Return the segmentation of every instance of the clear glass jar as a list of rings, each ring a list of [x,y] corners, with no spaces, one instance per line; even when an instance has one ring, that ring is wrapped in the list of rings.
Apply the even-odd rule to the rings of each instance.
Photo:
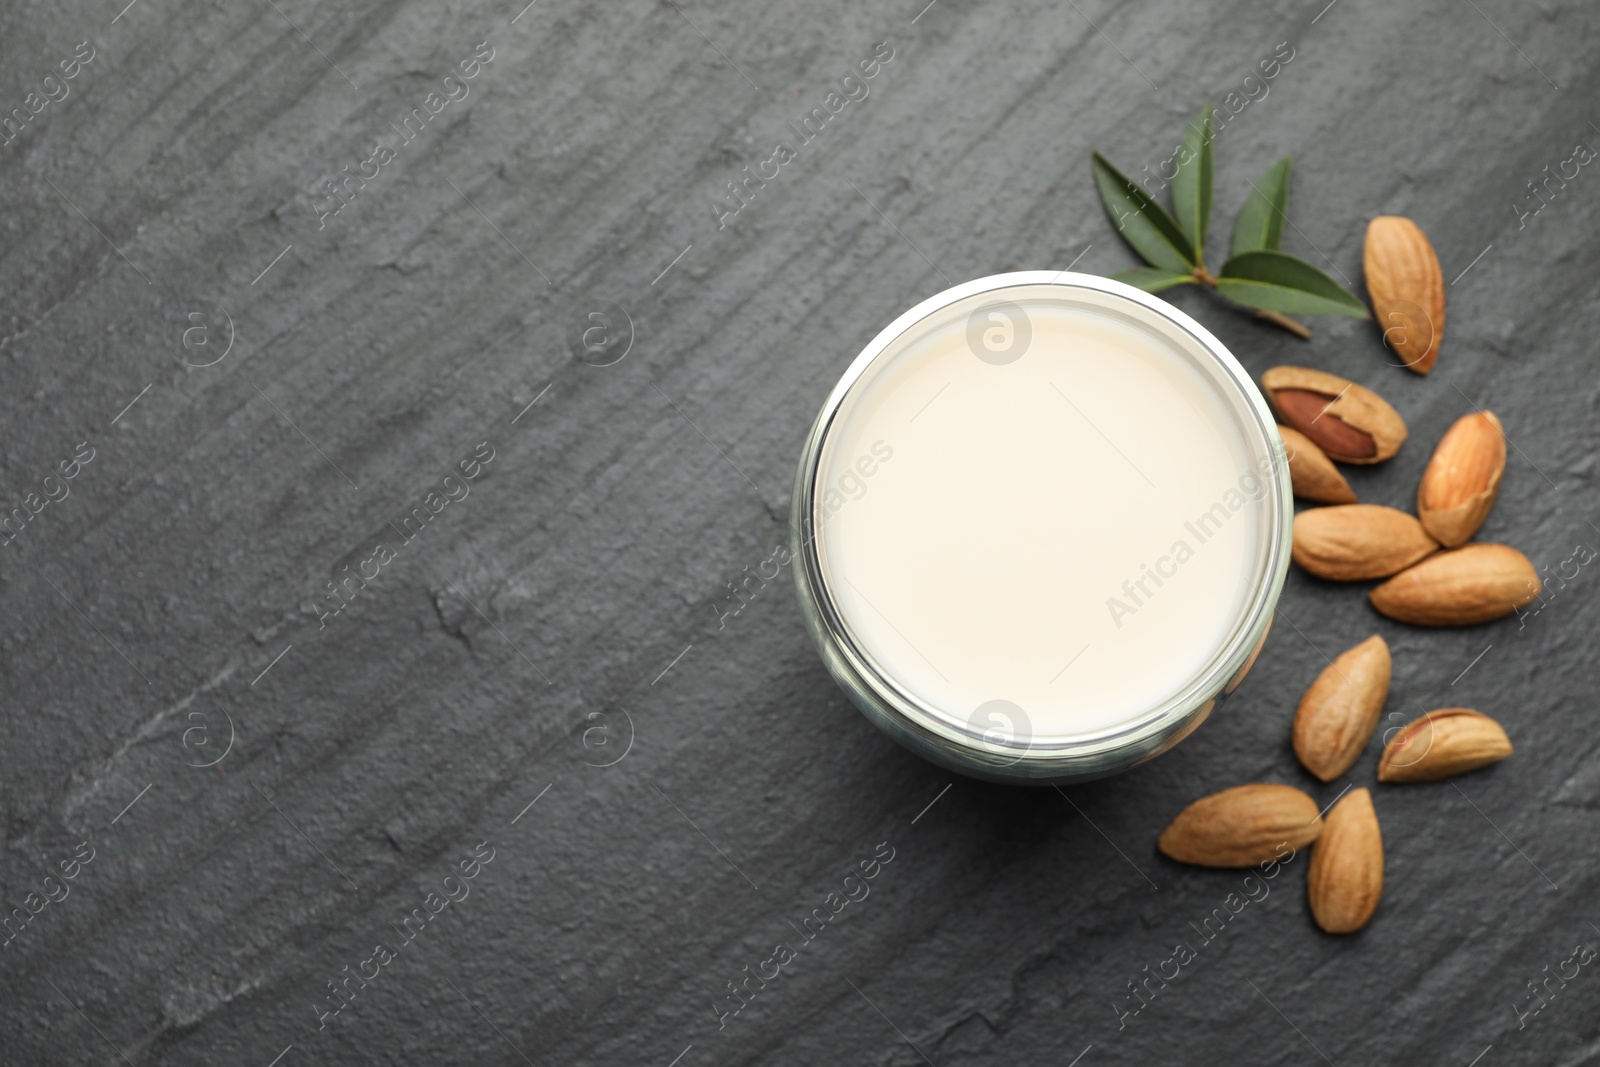
[[[1158,755],[1191,734],[1242,680],[1264,641],[1287,571],[1293,510],[1284,448],[1269,408],[1245,370],[1211,333],[1167,302],[1109,278],[1042,270],[998,275],[957,285],[902,314],[865,347],[828,397],[807,439],[797,475],[791,523],[795,581],[807,627],[829,671],[867,718],[912,751],[959,772],[994,781],[1049,785],[1106,776]]]

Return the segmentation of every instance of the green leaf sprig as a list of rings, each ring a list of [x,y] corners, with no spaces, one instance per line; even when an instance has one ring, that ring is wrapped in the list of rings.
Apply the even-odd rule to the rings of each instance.
[[[1189,126],[1176,159],[1176,171],[1171,183],[1173,210],[1170,214],[1140,185],[1123,174],[1096,151],[1092,156],[1095,181],[1103,205],[1124,240],[1149,266],[1117,273],[1111,277],[1152,293],[1185,284],[1199,284],[1253,310],[1256,315],[1308,340],[1311,331],[1288,315],[1329,314],[1368,319],[1368,307],[1341,284],[1310,263],[1278,250],[1287,210],[1292,161],[1288,155],[1274,163],[1254,186],[1235,222],[1229,257],[1215,274],[1205,266],[1204,251],[1213,197],[1213,107],[1207,104]]]

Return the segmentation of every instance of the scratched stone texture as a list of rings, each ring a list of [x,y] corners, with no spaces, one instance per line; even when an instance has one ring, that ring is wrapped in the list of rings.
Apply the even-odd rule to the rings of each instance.
[[[1597,573],[1573,561],[1600,538],[1596,464],[1599,178],[1574,149],[1600,140],[1592,5],[1498,0],[1055,3],[808,0],[777,4],[239,0],[19,0],[0,9],[0,104],[12,120],[0,158],[0,504],[19,530],[0,550],[2,665],[0,1061],[6,1064],[1073,1064],[1584,1064],[1600,1057],[1600,976],[1579,946],[1600,944]],[[1167,159],[1190,114],[1231,94],[1237,111],[1217,138],[1216,257],[1251,180],[1282,153],[1297,160],[1286,248],[1360,285],[1362,233],[1374,214],[1413,216],[1434,240],[1450,287],[1445,349],[1431,378],[1395,369],[1373,323],[1316,318],[1307,344],[1190,291],[1174,294],[1256,373],[1280,361],[1320,366],[1378,388],[1405,415],[1413,438],[1393,462],[1349,474],[1362,499],[1408,508],[1434,441],[1475,405],[1498,411],[1513,445],[1500,501],[1483,532],[1574,578],[1526,617],[1458,631],[1416,631],[1377,617],[1361,593],[1291,574],[1267,648],[1245,688],[1187,743],[1135,772],[1058,792],[979,785],[919,761],[873,730],[832,684],[807,640],[786,572],[738,609],[728,590],[784,542],[792,474],[809,421],[854,352],[891,318],[947,284],[1010,269],[1131,267],[1093,194],[1087,157],[1097,146],[1131,173]],[[1244,873],[1180,867],[1155,852],[1155,836],[1189,800],[1247,780],[1287,781],[1328,803],[1348,784],[1374,786],[1378,740],[1345,779],[1317,784],[1293,762],[1288,723],[1324,659],[1376,632],[1392,643],[1395,672],[1385,729],[1428,707],[1471,705],[1503,719],[1518,749],[1509,762],[1451,783],[1375,789],[1388,866],[1382,909],[1359,936],[1328,938],[1308,918],[1302,854],[1208,941],[1198,928],[1244,886]],[[875,72],[809,144],[790,128],[877,55]],[[782,141],[795,155],[734,214],[726,183],[758,168]],[[1127,984],[1169,969],[1179,941],[1194,957],[1138,1001]],[[1282,45],[1292,57],[1269,83],[1245,80]],[[731,1000],[784,942],[795,958]],[[830,922],[806,941],[799,925],[817,907]],[[847,884],[867,896],[829,908]]]

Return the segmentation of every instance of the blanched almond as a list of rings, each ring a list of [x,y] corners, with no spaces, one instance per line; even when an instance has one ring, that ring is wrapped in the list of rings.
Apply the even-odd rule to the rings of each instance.
[[[1460,418],[1443,436],[1423,475],[1417,498],[1419,518],[1426,532],[1446,547],[1457,547],[1473,537],[1495,503],[1506,463],[1506,444],[1500,421],[1492,412],[1482,411]]]
[[[1279,431],[1285,445],[1294,495],[1309,500],[1332,504],[1356,503],[1357,498],[1347,481],[1322,449],[1302,433],[1288,426],[1279,426]]]
[[[1384,861],[1381,832],[1368,788],[1351,789],[1329,812],[1322,835],[1313,848],[1308,873],[1308,897],[1314,919],[1324,931],[1334,934],[1352,933],[1364,926],[1374,913],[1382,896]]]
[[[1391,656],[1383,637],[1376,635],[1341,654],[1321,673],[1299,702],[1293,730],[1293,747],[1298,758],[1312,774],[1326,783],[1344,773],[1360,756],[1378,723],[1387,696],[1391,677]]]
[[[1368,593],[1371,603],[1380,613],[1403,622],[1431,626],[1456,626],[1477,624],[1511,614],[1536,599],[1542,589],[1538,575],[1527,556],[1504,544],[1474,543],[1439,552],[1393,577]]]
[[[1429,712],[1405,726],[1386,745],[1379,764],[1378,775],[1380,782],[1399,782],[1433,781],[1472,771],[1507,758],[1513,750],[1510,740],[1499,723],[1487,716],[1467,708],[1446,708]]]
[[[1304,510],[1294,518],[1291,550],[1294,561],[1314,575],[1331,580],[1349,581],[1385,577],[1396,574],[1437,550],[1438,546],[1428,535],[1417,518],[1393,508],[1366,504],[1351,504]]]
[[[1378,463],[1395,455],[1407,436],[1406,426],[1396,410],[1370,389],[1328,373],[1298,366],[1276,366],[1262,374],[1262,387],[1282,422],[1301,432],[1333,459],[1358,464]]]
[[[1286,785],[1258,783],[1239,786],[1197,800],[1181,812],[1161,835],[1157,846],[1165,855],[1182,862],[1212,867],[1247,867],[1282,857],[1278,846],[1298,849],[1316,839],[1323,826],[1315,800],[1299,790]]]

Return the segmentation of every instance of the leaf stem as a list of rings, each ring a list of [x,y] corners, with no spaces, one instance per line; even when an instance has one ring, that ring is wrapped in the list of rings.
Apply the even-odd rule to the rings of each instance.
[[[1254,315],[1263,320],[1272,323],[1306,341],[1310,341],[1311,333],[1308,327],[1278,312],[1254,309]],[[1203,266],[1196,266],[1192,272],[1193,276],[1198,283],[1214,290],[1218,288],[1218,279]]]
[[[1309,341],[1311,337],[1311,332],[1308,327],[1280,313],[1264,310],[1257,310],[1254,312],[1257,317],[1274,324],[1293,334],[1304,341]]]

